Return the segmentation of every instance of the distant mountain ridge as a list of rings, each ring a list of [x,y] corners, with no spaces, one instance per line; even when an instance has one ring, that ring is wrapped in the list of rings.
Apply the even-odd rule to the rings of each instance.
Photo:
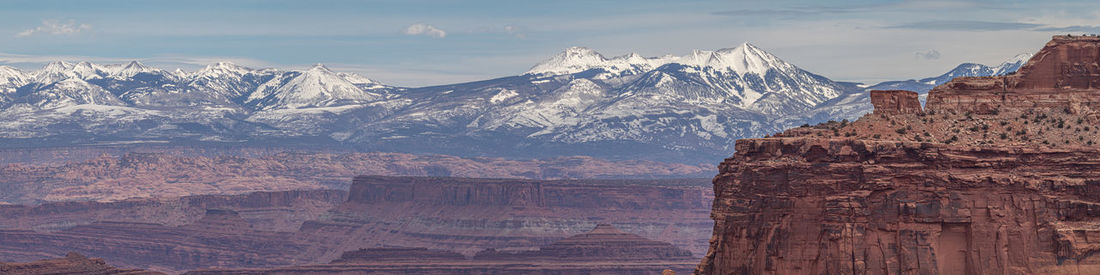
[[[0,66],[0,139],[17,146],[91,145],[109,143],[230,143],[245,146],[333,146],[359,151],[386,151],[474,156],[539,157],[585,155],[613,159],[642,159],[693,163],[712,162],[732,152],[735,139],[761,136],[804,123],[857,116],[870,109],[864,90],[855,83],[837,82],[804,70],[747,42],[736,47],[711,51],[697,50],[683,56],[644,57],[635,53],[608,58],[591,49],[574,47],[552,56],[521,75],[474,82],[418,88],[393,87],[356,74],[335,72],[320,64],[305,70],[254,69],[224,62],[214,63],[196,72],[168,71],[133,62],[107,65],[88,63],[53,62],[32,73]],[[945,77],[1000,73],[1013,70],[1012,66],[978,67],[965,64],[943,76],[920,80],[919,84],[938,82]]]

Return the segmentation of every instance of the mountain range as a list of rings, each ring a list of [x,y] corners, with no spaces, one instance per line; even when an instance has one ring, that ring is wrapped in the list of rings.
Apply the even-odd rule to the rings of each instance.
[[[683,56],[645,57],[633,54],[608,58],[588,48],[573,47],[549,58],[520,75],[467,83],[415,88],[389,86],[357,74],[335,72],[320,64],[306,70],[253,69],[225,62],[213,64],[195,72],[167,71],[136,62],[108,65],[55,62],[31,73],[0,65],[0,144],[9,147],[26,147],[119,144],[234,144],[242,146],[337,147],[358,151],[385,151],[447,154],[465,156],[545,157],[565,155],[586,155],[611,159],[639,159],[706,164],[731,154],[735,139],[762,136],[805,123],[857,118],[871,109],[866,89],[908,89],[923,92],[956,76],[994,75],[1012,72],[1028,59],[1024,54],[996,67],[968,63],[936,78],[887,82],[867,87],[858,83],[840,82],[803,70],[747,42],[736,47],[711,51],[697,50]]]

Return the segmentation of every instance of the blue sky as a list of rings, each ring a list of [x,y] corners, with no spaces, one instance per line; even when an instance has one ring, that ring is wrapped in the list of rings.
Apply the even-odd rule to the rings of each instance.
[[[321,62],[336,70],[357,72],[392,85],[420,86],[486,79],[522,73],[539,61],[571,46],[586,46],[611,57],[635,51],[646,56],[687,53],[693,49],[720,49],[750,42],[802,68],[838,80],[872,82],[935,76],[964,61],[994,65],[1019,53],[1036,51],[1055,33],[1100,33],[1100,4],[1078,1],[1033,3],[1028,1],[553,1],[255,1],[35,1],[0,0],[0,63],[27,69],[37,68],[49,60],[92,61],[108,63],[136,60],[167,69],[179,67],[189,71],[222,59],[256,67],[301,68]]]

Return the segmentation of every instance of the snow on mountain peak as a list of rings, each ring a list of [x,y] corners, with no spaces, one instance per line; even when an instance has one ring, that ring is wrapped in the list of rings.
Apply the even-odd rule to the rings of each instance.
[[[4,66],[0,66],[0,94],[10,93],[15,91],[15,89],[28,83],[28,76],[22,71],[12,67]]]
[[[695,64],[701,66],[706,66],[731,70],[741,74],[754,73],[763,77],[769,69],[774,69],[786,71],[794,68],[794,66],[763,50],[747,42],[735,48],[721,49],[713,52],[705,64]]]
[[[287,75],[290,79],[283,79],[277,78],[265,83],[258,88],[256,93],[251,94],[248,99],[248,103],[261,105],[263,109],[295,109],[313,107],[333,106],[347,103],[366,102],[380,99],[384,96],[380,94],[364,91],[343,76],[333,72],[321,64],[316,64],[311,68],[296,75],[292,74]]]
[[[558,54],[553,56],[531,68],[527,73],[530,74],[566,74],[579,72],[604,65],[609,60],[597,52],[588,48],[580,47],[571,47]]]
[[[122,68],[112,73],[112,76],[124,78],[129,78],[141,73],[152,73],[162,71],[159,69],[149,67],[137,61],[131,61],[123,66]]]
[[[1031,59],[1032,55],[1031,53],[1021,53],[1003,62],[997,66],[992,68],[994,71],[993,75],[1004,75],[1012,73],[1016,71],[1025,64]]]
[[[666,64],[674,63],[691,66],[710,67],[717,69],[733,71],[742,75],[746,73],[753,73],[763,76],[770,69],[775,69],[788,71],[796,67],[747,42],[733,48],[720,49],[716,51],[694,50],[688,54],[683,56],[666,55],[662,57],[643,57],[637,53],[633,53],[608,59],[591,49],[580,47],[571,47],[531,68],[526,74],[550,74],[555,75],[576,73],[596,68],[604,69],[616,75],[629,70],[650,70]]]
[[[208,65],[194,74],[198,77],[205,77],[209,78],[218,77],[229,75],[234,75],[235,77],[239,77],[252,71],[251,69],[229,62],[216,62],[216,63]]]

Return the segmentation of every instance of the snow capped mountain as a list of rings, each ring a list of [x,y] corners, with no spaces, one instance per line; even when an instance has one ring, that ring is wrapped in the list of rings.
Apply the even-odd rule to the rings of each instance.
[[[120,67],[116,66],[109,67],[109,77],[120,79],[127,79],[132,78],[140,74],[172,75],[171,74],[163,70],[157,68],[149,67],[137,61],[132,61]]]
[[[391,87],[358,74],[333,71],[320,64],[305,70],[254,69],[230,63],[218,62],[191,73],[166,71],[134,62],[112,65],[56,62],[29,74],[6,99],[0,98],[0,130],[14,132],[0,137],[36,138],[78,135],[73,144],[101,140],[119,141],[150,140],[253,143],[277,147],[283,141],[369,150],[522,157],[540,157],[581,154],[615,159],[634,158],[698,163],[728,156],[738,138],[763,136],[806,121],[806,114],[821,105],[862,91],[847,83],[839,83],[804,70],[747,42],[735,47],[710,51],[697,50],[682,56],[644,57],[635,53],[608,58],[588,48],[572,47],[538,64],[522,75],[466,83],[418,88]],[[66,125],[94,125],[75,135]]]
[[[261,106],[263,110],[278,109],[297,109],[311,107],[322,107],[362,103],[383,99],[383,94],[365,91],[343,77],[333,72],[320,63],[303,72],[293,72],[282,75],[263,84],[252,94],[247,99],[246,104]]]
[[[994,68],[993,75],[1004,75],[1016,72],[1019,68],[1023,66],[1027,61],[1031,59],[1032,55],[1031,53],[1021,53],[1007,60]]]
[[[87,104],[94,105],[102,105],[125,106],[125,103],[111,93],[98,86],[89,83],[78,78],[68,78],[48,85],[14,102],[17,104],[22,103],[43,109],[49,109]]]
[[[532,67],[526,74],[558,75],[579,73],[593,69],[601,69],[611,75],[636,74],[650,70],[670,62],[675,58],[671,56],[659,57],[644,57],[635,53],[614,57],[609,59],[595,51],[584,47],[572,47]]]
[[[28,76],[23,72],[15,68],[4,66],[0,66],[0,94],[7,94],[14,93],[17,88],[27,84],[28,82]]]

